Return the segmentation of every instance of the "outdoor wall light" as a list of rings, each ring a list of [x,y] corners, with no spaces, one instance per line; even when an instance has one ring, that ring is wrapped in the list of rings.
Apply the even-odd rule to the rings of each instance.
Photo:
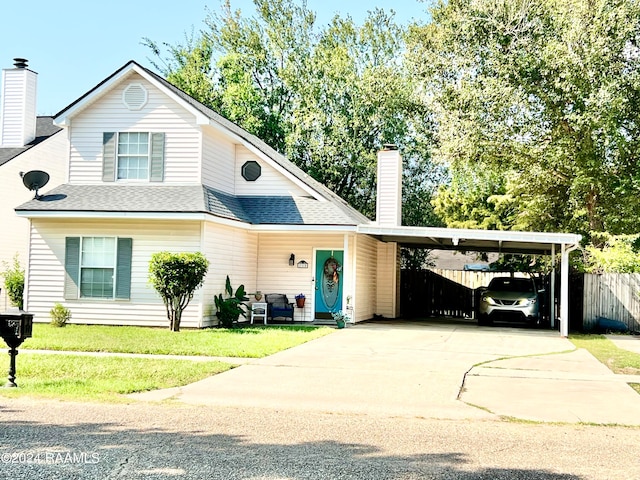
[[[294,266],[295,262],[295,256],[292,252],[289,258],[289,266]]]

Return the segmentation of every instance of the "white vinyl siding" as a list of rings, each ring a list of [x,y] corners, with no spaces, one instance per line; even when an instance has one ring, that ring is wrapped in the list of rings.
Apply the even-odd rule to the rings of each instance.
[[[201,251],[200,222],[194,221],[173,222],[169,221],[91,221],[81,220],[73,221],[34,219],[31,231],[31,250],[26,309],[35,315],[34,321],[48,323],[50,310],[57,301],[71,309],[73,323],[128,325],[168,326],[164,304],[148,280],[149,262],[152,254],[159,251],[190,252]],[[88,299],[64,300],[64,278],[65,238],[71,236],[97,237],[107,236],[132,238],[131,281],[130,299],[125,301]],[[201,322],[202,289],[196,291],[194,297],[184,313],[181,325],[185,327],[199,327]]]
[[[14,255],[18,254],[19,260],[23,267],[27,265],[29,244],[29,220],[16,215],[14,208],[19,205],[33,199],[35,193],[25,188],[20,178],[19,172],[27,172],[31,170],[44,170],[51,176],[48,184],[38,192],[43,194],[66,181],[68,145],[64,132],[59,132],[48,139],[26,151],[17,157],[0,166],[0,223],[4,231],[11,234],[4,235],[0,241],[0,267],[3,262],[12,263]],[[0,311],[4,311],[10,306],[7,297],[5,288],[0,284]]]
[[[292,182],[293,181],[270,165],[266,162],[260,159],[244,146],[238,145],[236,149],[235,174],[235,194],[239,196],[305,196],[309,194]],[[243,178],[241,174],[242,166],[248,161],[255,161],[261,166],[261,175],[256,181],[248,181]]]
[[[256,292],[257,268],[259,264],[258,247],[258,234],[218,224],[207,222],[204,226],[203,252],[209,260],[211,265],[206,279],[202,289],[206,300],[204,306],[204,326],[216,324],[213,302],[214,295],[223,293],[227,274],[228,274],[234,291],[242,284],[247,292]]]
[[[234,194],[234,180],[235,144],[227,137],[217,130],[212,127],[203,127],[203,146],[202,173],[202,183],[220,191],[230,194]]]
[[[57,301],[71,309],[74,323],[126,325],[167,326],[166,312],[161,299],[148,280],[149,261],[153,253],[164,250],[179,252],[202,251],[211,263],[203,288],[198,289],[184,313],[182,326],[195,328],[216,324],[213,296],[222,293],[227,274],[234,289],[243,283],[247,292],[285,293],[293,303],[296,294],[304,293],[307,299],[304,309],[295,309],[295,321],[313,321],[315,286],[314,279],[315,249],[345,250],[345,234],[339,233],[299,232],[259,233],[210,222],[189,221],[127,220],[74,220],[34,219],[31,231],[31,253],[27,280],[26,309],[35,314],[37,322],[49,322],[49,311]],[[65,275],[65,241],[67,237],[128,237],[132,240],[131,271],[130,300],[64,299]],[[345,295],[351,295],[356,309],[356,321],[370,319],[375,312],[390,317],[390,312],[376,309],[376,302],[386,302],[381,290],[390,286],[385,279],[376,281],[386,275],[386,270],[378,271],[377,266],[388,247],[368,237],[350,235],[345,258]],[[289,266],[289,255],[295,254],[296,263],[304,259],[308,264],[308,269]]]
[[[382,315],[387,318],[396,318],[399,314],[399,303],[400,283],[399,278],[400,272],[399,249],[396,243],[386,243],[378,242],[377,269],[378,280],[377,285],[377,314]]]
[[[378,286],[377,287],[379,275],[378,268],[378,247],[380,242],[370,237],[362,235],[358,235],[356,240],[355,269],[356,280],[355,297],[355,321],[367,320],[373,318],[373,314],[383,314],[377,309]]]
[[[200,183],[201,167],[201,129],[196,125],[194,116],[135,73],[123,81],[85,110],[75,116],[69,128],[71,145],[70,149],[69,182],[73,184],[96,184],[102,182],[102,150],[103,132],[160,132],[165,134],[164,157],[164,183]],[[148,101],[141,110],[131,111],[122,102],[122,93],[129,83],[142,83],[149,93]]]

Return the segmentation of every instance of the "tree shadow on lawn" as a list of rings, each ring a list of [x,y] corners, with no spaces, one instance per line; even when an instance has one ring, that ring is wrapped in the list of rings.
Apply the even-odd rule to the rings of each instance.
[[[195,430],[189,432],[169,431],[152,423],[147,429],[132,428],[113,421],[102,421],[62,424],[9,420],[13,412],[2,406],[0,410],[4,420],[0,421],[0,453],[2,478],[50,478],[73,479],[93,478],[162,479],[194,479],[209,478],[234,480],[239,479],[397,479],[452,478],[464,480],[485,479],[506,479],[578,480],[584,477],[556,473],[543,469],[482,468],[470,470],[467,455],[459,452],[394,455],[383,454],[379,446],[324,440],[284,444],[250,441],[244,435],[216,434]]]

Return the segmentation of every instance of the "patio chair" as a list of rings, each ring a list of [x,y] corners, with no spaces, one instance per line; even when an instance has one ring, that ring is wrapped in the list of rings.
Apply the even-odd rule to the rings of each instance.
[[[267,318],[273,320],[276,318],[284,318],[285,320],[290,317],[292,324],[294,320],[294,305],[290,302],[285,294],[267,294],[265,297],[268,308],[267,309]]]

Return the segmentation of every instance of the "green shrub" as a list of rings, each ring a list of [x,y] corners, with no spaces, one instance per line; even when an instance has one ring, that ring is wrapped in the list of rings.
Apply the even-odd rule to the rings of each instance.
[[[7,262],[3,262],[5,270],[1,273],[4,278],[4,285],[11,304],[21,309],[23,308],[23,297],[25,277],[25,271],[21,266],[18,258],[18,254],[15,254],[13,261],[13,265],[9,265]]]
[[[182,313],[192,298],[195,290],[202,285],[210,263],[201,252],[189,253],[174,253],[164,251],[153,254],[149,266],[149,280],[161,297],[165,305],[171,331],[179,331]]]
[[[217,317],[221,326],[228,328],[232,328],[241,315],[246,317],[246,315],[243,307],[246,307],[245,301],[250,300],[246,297],[245,292],[244,285],[240,285],[234,294],[229,277],[227,274],[225,286],[225,292],[228,298],[224,298],[222,294],[218,294],[214,299],[217,312]]]
[[[50,311],[51,322],[49,323],[53,326],[58,327],[64,327],[71,318],[71,314],[70,310],[59,303],[56,303]]]
[[[619,235],[615,236],[605,232],[593,235],[593,241],[597,241],[602,246],[598,247],[592,244],[586,247],[587,255],[587,263],[584,268],[589,273],[636,273],[640,272],[640,235]]]

